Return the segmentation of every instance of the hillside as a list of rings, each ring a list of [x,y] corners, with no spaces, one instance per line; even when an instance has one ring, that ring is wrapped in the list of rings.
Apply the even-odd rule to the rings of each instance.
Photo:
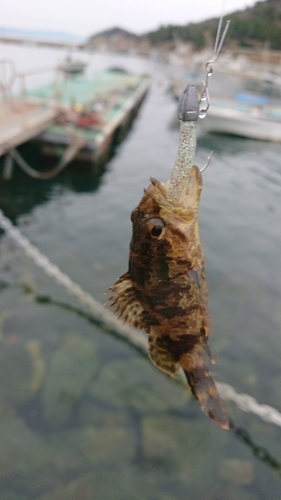
[[[101,37],[110,38],[118,36],[121,36],[128,39],[135,39],[139,37],[133,33],[130,32],[119,27],[113,27],[111,28],[103,31],[93,35],[89,38],[89,40],[93,40],[96,38]]]
[[[251,8],[234,12],[226,17],[231,20],[231,27],[228,35],[228,44],[246,47],[261,48],[265,45],[274,50],[281,50],[281,0],[266,0],[264,1],[259,1]],[[176,38],[193,43],[195,49],[202,49],[209,43],[210,37],[214,39],[216,34],[218,23],[218,18],[214,18],[197,24],[193,23],[185,25],[174,25],[162,26],[158,29],[145,34],[153,45],[163,42],[171,41]]]

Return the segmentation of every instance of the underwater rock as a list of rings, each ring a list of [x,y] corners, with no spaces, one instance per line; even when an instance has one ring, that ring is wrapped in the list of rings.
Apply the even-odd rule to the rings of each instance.
[[[6,320],[13,316],[14,313],[15,312],[9,309],[5,309],[7,310],[2,310],[0,313],[0,339],[1,341],[4,337],[3,328],[4,323],[5,325]]]
[[[95,466],[115,466],[118,461],[131,461],[133,456],[133,442],[128,437],[127,430],[119,427],[105,427],[101,429],[89,426],[83,428],[51,433],[44,439],[30,430],[18,416],[13,418],[0,422],[0,480],[8,480],[18,491],[25,490],[32,495],[57,486],[62,477],[67,477],[81,473],[83,469]]]
[[[215,481],[215,472],[216,456],[219,444],[218,441],[218,436],[225,440],[224,435],[217,433],[217,429],[210,429],[209,422],[203,421],[204,417],[202,415],[202,422],[189,421],[183,418],[176,418],[172,416],[148,416],[143,418],[142,424],[143,446],[143,453],[146,461],[152,465],[155,464],[155,468],[154,472],[161,466],[162,470],[167,474],[175,474],[178,482],[179,480],[187,487],[191,487],[202,488],[202,498],[205,498],[204,492],[207,486],[210,487]]]
[[[104,433],[97,437],[98,431],[90,429],[79,429],[75,431],[67,431],[51,433],[43,438],[31,431],[19,417],[5,418],[0,423],[0,482],[6,480],[15,491],[25,491],[29,493],[29,498],[56,487],[63,476],[79,473],[84,467],[89,465],[89,455],[92,463],[92,455],[94,447],[101,453],[111,453],[114,447],[120,445],[120,437],[114,439],[113,433],[109,433],[107,438]],[[105,452],[102,448],[102,439],[105,444]],[[126,449],[124,441],[122,441],[122,448]],[[1,489],[0,497],[4,499]],[[112,443],[108,443],[111,438]],[[111,451],[108,450],[111,445]],[[115,462],[117,459],[115,453]]]
[[[29,500],[29,498],[27,496],[20,494],[12,492],[12,491],[7,490],[3,492],[1,498],[3,500]]]
[[[25,342],[15,335],[10,335],[0,343],[0,394],[3,398],[16,404],[25,402],[32,398],[38,391],[42,384],[45,372],[45,364],[41,348],[40,342],[36,340],[29,340]]]
[[[133,451],[132,440],[128,439],[128,435],[125,429],[118,427],[108,427],[106,426],[102,429],[98,429],[90,426],[83,429],[83,435],[80,441],[80,448],[83,455],[87,460],[87,462],[99,464],[103,461],[115,464],[118,460],[131,459],[133,456]]]
[[[5,418],[0,423],[0,480],[10,476],[15,477],[21,484],[21,478],[25,481],[29,474],[38,473],[39,469],[46,469],[47,464],[51,464],[51,459],[48,447],[42,439],[25,426],[24,422],[19,417]]]
[[[5,400],[0,396],[0,421],[4,419],[5,418],[14,416],[16,412],[15,410],[10,403]]]
[[[245,489],[235,486],[229,486],[223,490],[223,495],[219,496],[219,500],[223,499],[232,500],[260,500],[260,498],[257,494]],[[217,500],[217,497],[213,499]]]
[[[57,427],[67,422],[75,407],[79,398],[92,378],[96,370],[97,364],[96,348],[93,341],[71,333],[66,339],[62,346],[54,353],[51,359],[44,386],[42,390],[42,402],[43,414],[46,421],[50,426]]]
[[[229,481],[235,484],[240,485],[247,486],[252,484],[254,480],[254,476],[255,472],[253,463],[248,460],[241,460],[235,458],[231,459],[226,458],[220,461],[218,472],[221,479]]]
[[[116,463],[112,468],[107,468],[103,470],[94,469],[90,472],[82,475],[71,481],[66,485],[62,485],[50,493],[41,496],[36,500],[116,500],[176,500],[177,497],[166,495],[162,492],[156,491],[152,488],[150,484],[146,483],[144,476],[135,468],[131,466],[121,466]]]
[[[128,416],[121,407],[118,412],[116,408],[108,408],[107,405],[102,405],[95,400],[88,398],[83,398],[77,409],[77,415],[79,423],[83,426],[88,425],[94,425],[99,427],[104,426],[120,426],[126,428],[128,427]]]
[[[67,430],[51,435],[49,441],[51,448],[54,452],[54,459],[58,467],[61,460],[62,464],[67,453],[75,457],[79,457],[79,462],[77,462],[77,467],[84,466],[96,465],[104,463],[115,465],[118,461],[131,460],[133,456],[133,442],[126,429],[119,426],[105,426],[102,428],[91,426],[87,426],[77,429]]]
[[[124,407],[130,407],[144,411],[164,411],[170,409],[178,409],[182,407],[190,396],[190,392],[187,388],[179,386],[160,372],[160,373],[149,363],[145,359],[134,358],[123,361],[116,361],[105,366],[95,381],[91,384],[90,391],[91,394],[109,402],[115,406]]]

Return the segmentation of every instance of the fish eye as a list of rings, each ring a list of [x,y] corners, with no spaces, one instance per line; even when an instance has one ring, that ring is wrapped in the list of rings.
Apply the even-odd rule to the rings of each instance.
[[[147,225],[148,231],[151,236],[156,239],[160,237],[165,226],[164,221],[163,223],[162,219],[156,218],[154,218],[147,221]]]
[[[159,237],[161,235],[163,227],[160,225],[156,225],[152,228],[151,233],[151,235],[154,237]]]

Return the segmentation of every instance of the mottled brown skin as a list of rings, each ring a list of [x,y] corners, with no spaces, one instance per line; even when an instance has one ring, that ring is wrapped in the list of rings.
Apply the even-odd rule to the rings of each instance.
[[[207,287],[204,275],[204,262],[199,233],[197,218],[202,186],[202,179],[199,169],[194,166],[189,177],[187,191],[180,201],[170,200],[169,195],[169,186],[152,179],[140,203],[131,215],[133,230],[130,246],[129,269],[108,291],[112,293],[111,304],[122,319],[132,326],[145,330],[149,335],[149,355],[154,364],[163,371],[173,376],[179,367],[183,368],[188,382],[194,395],[199,402],[203,411],[222,428],[229,429],[229,419],[218,393],[213,379],[205,362],[203,350],[208,350],[208,336]]]

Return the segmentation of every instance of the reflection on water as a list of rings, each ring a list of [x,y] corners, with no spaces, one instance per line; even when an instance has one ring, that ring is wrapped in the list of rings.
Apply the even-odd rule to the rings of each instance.
[[[28,176],[14,163],[12,177],[8,182],[1,178],[0,193],[0,201],[1,207],[5,214],[14,221],[18,215],[29,213],[36,206],[45,203],[50,199],[59,198],[68,189],[74,192],[93,192],[98,189],[101,181],[101,177],[106,168],[106,165],[95,165],[90,163],[73,161],[68,168],[64,171],[55,179],[39,181]],[[18,149],[27,163],[37,170],[46,170],[51,169],[54,165],[55,159],[42,156],[39,144],[27,144]],[[0,160],[0,171],[2,176],[4,164],[3,156]]]
[[[280,429],[242,412],[231,405],[229,409],[238,428],[237,433],[220,431],[205,418],[190,393],[159,372],[138,352],[99,328],[78,304],[38,269],[2,234],[0,242],[0,288],[1,302],[0,325],[0,498],[18,500],[100,500],[175,500],[190,498],[194,500],[263,500],[280,497]],[[210,150],[214,149],[214,158],[204,177],[200,222],[210,293],[210,309],[212,320],[212,349],[219,360],[214,370],[217,379],[234,385],[237,391],[247,393],[280,409],[280,335],[281,329],[280,234],[280,145],[209,135],[198,140],[198,164],[203,165]],[[166,80],[159,68],[133,58],[93,55],[92,62],[101,67],[118,62],[133,70],[155,71],[155,82],[129,134],[98,178],[92,172],[78,168],[68,169],[54,180],[41,182],[30,179],[17,169],[11,182],[0,182],[0,206],[35,244],[86,290],[103,302],[103,293],[126,268],[130,235],[130,213],[141,197],[151,175],[163,181],[168,178],[174,161],[178,142],[178,131],[169,127],[175,112],[175,104],[166,90]],[[24,154],[36,163],[36,149],[25,148]]]

